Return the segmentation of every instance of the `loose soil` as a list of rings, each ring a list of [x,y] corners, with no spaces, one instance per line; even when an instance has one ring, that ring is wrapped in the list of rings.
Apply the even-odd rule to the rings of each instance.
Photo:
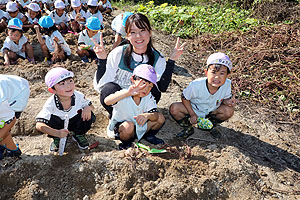
[[[35,117],[50,94],[44,83],[44,77],[50,67],[43,63],[43,58],[36,38],[33,33],[25,33],[33,45],[38,65],[19,60],[19,65],[3,66],[3,57],[0,61],[0,73],[20,75],[30,81],[31,95],[27,106],[12,132],[23,153],[21,159],[6,158],[0,162],[0,199],[147,199],[300,199],[300,169],[299,112],[296,105],[294,113],[278,108],[278,101],[267,101],[274,88],[281,87],[282,91],[291,90],[293,101],[299,106],[299,73],[300,43],[299,23],[292,25],[281,25],[274,27],[261,27],[245,33],[224,33],[217,35],[203,35],[198,38],[184,40],[188,43],[185,54],[178,60],[172,80],[167,92],[163,94],[158,106],[166,118],[166,123],[158,135],[166,141],[169,153],[152,155],[142,152],[127,152],[118,150],[118,141],[106,138],[106,129],[108,122],[107,114],[99,103],[99,95],[93,88],[92,82],[97,65],[93,63],[87,64],[81,62],[75,51],[77,36],[70,34],[65,36],[74,54],[66,61],[60,64],[75,73],[76,88],[93,101],[97,120],[87,135],[90,144],[99,141],[99,147],[81,152],[71,140],[67,143],[65,156],[49,154],[51,139],[35,130]],[[240,99],[234,115],[229,121],[222,123],[220,130],[222,135],[220,139],[214,139],[209,133],[195,129],[195,133],[187,141],[175,137],[180,128],[170,116],[168,109],[172,102],[179,101],[181,92],[192,80],[203,75],[203,66],[208,55],[215,51],[223,51],[230,54],[236,68],[230,77],[233,81],[235,95]],[[280,81],[269,80],[270,85],[264,85],[264,90],[258,92],[261,83],[254,78],[258,71],[255,66],[270,73],[269,69],[282,73],[281,68],[289,66],[291,82],[279,85]],[[176,41],[175,37],[153,31],[154,46],[165,55],[168,56]],[[105,25],[104,38],[107,49],[111,49],[114,37],[109,25],[113,17],[105,17]],[[284,56],[293,59],[288,66],[279,62]],[[5,33],[0,33],[0,43],[2,44],[6,37]],[[247,89],[251,91],[250,97],[241,92]],[[119,12],[114,10],[114,16]],[[151,145],[143,140],[144,144]]]

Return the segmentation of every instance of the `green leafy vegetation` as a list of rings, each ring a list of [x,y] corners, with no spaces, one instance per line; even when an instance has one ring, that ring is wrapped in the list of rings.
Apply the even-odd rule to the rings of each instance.
[[[215,5],[203,5],[193,6],[183,5],[181,6],[171,5],[167,3],[164,3],[160,5],[155,5],[153,0],[143,5],[144,4],[137,5],[133,7],[134,12],[142,13],[149,17],[150,20],[155,29],[163,31],[168,34],[173,34],[182,37],[193,37],[202,33],[219,33],[225,31],[231,31],[239,29],[243,31],[248,30],[252,27],[258,25],[259,21],[254,18],[250,18],[250,11],[238,9],[239,8],[234,7]]]

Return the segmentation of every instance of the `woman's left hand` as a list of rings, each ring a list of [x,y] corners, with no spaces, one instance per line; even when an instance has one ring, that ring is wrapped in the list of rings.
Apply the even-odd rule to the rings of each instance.
[[[183,54],[184,48],[186,44],[186,42],[184,42],[184,43],[180,45],[180,41],[179,43],[180,38],[178,36],[175,47],[172,52],[169,58],[170,59],[175,61]]]

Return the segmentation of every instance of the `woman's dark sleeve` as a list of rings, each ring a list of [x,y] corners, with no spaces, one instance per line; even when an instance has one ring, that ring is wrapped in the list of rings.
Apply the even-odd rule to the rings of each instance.
[[[173,60],[168,59],[166,66],[166,68],[164,72],[161,77],[161,78],[157,83],[158,87],[161,92],[166,92],[167,89],[171,80],[174,67],[175,67],[175,61]]]
[[[98,59],[98,63],[97,64],[98,66],[96,74],[96,80],[98,84],[99,81],[102,77],[106,71],[106,67],[107,59]]]

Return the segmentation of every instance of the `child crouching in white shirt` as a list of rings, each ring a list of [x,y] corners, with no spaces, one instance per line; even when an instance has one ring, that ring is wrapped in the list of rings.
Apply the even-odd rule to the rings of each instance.
[[[93,49],[94,45],[94,42],[99,45],[100,41],[100,34],[102,34],[99,30],[103,28],[102,27],[99,19],[95,17],[91,17],[87,19],[86,28],[86,30],[81,31],[79,35],[78,42],[78,46],[77,53],[80,57],[81,59],[84,63],[88,63],[89,62],[89,58],[96,60],[98,58],[97,57]]]
[[[73,132],[72,139],[77,142],[79,149],[88,149],[89,144],[85,136],[96,118],[92,111],[94,108],[91,101],[85,98],[84,94],[76,90],[73,78],[74,76],[73,72],[67,70],[61,67],[54,67],[45,75],[45,81],[49,92],[53,94],[46,102],[36,118],[36,129],[46,134],[53,139],[53,141],[50,146],[50,152],[57,152],[59,148],[60,139],[68,136],[69,132]],[[65,120],[68,120],[68,127],[64,127],[65,123]]]
[[[17,18],[13,18],[8,22],[8,26],[7,33],[8,35],[5,40],[3,46],[1,50],[4,56],[4,60],[5,60],[4,64],[7,65],[14,64],[16,63],[18,58],[20,58],[24,59],[27,57],[30,62],[35,63],[34,59],[33,50],[32,46],[29,44],[27,39],[23,34],[23,24],[21,20]]]
[[[41,46],[43,54],[45,58],[45,61],[49,64],[66,60],[71,54],[71,50],[61,34],[57,29],[53,22],[52,18],[48,16],[44,16],[40,18],[39,23],[40,27],[36,24],[34,27],[36,31],[38,40]],[[42,36],[39,29],[41,26],[41,31],[45,33],[45,34],[42,38]]]
[[[129,148],[136,137],[139,140],[144,139],[153,144],[164,144],[164,141],[154,136],[159,132],[165,121],[163,114],[158,112],[156,102],[154,98],[150,92],[153,87],[157,87],[156,83],[157,77],[155,70],[151,65],[145,64],[141,64],[134,69],[131,79],[132,85],[128,89],[124,89],[108,96],[104,99],[105,105],[113,105],[113,114],[107,129],[107,133],[109,137],[121,140],[123,142],[118,145],[120,150]]]

